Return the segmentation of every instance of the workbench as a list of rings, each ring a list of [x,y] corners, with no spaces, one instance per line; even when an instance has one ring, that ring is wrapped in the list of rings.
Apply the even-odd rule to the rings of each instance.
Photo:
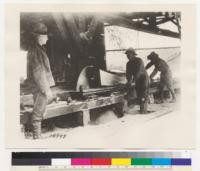
[[[78,93],[78,96],[81,96],[81,93],[72,91],[73,90],[66,90],[65,88],[59,87],[54,87],[52,90],[55,95],[61,98],[61,101],[56,102],[58,103],[53,102],[53,103],[48,105],[45,113],[43,117],[44,120],[73,113],[79,113],[79,123],[82,125],[87,125],[90,121],[90,110],[95,109],[107,106],[115,106],[115,108],[118,112],[119,116],[123,116],[124,104],[125,99],[124,97],[124,93],[117,91],[119,92],[113,91],[117,89],[112,89],[112,87],[102,88],[86,90],[86,91],[82,93],[88,95],[93,94],[95,95],[85,99],[73,100],[69,103],[68,103],[66,99],[70,96],[70,93]],[[20,98],[20,102],[24,107],[25,108],[20,110],[20,122],[21,124],[25,124],[30,121],[30,116],[32,111],[33,103],[33,98],[31,94],[24,93],[26,94],[21,94]],[[154,93],[158,92],[158,82],[154,82],[156,83],[152,83],[149,92],[150,95]],[[177,89],[180,87],[177,81],[175,81],[174,84],[174,88]],[[96,93],[101,93],[104,92],[113,92],[109,94],[99,95],[94,94]],[[122,89],[119,86],[117,90],[118,90]]]
[[[119,116],[123,116],[124,94],[112,94],[109,96],[100,96],[80,101],[73,101],[69,103],[66,101],[53,102],[52,104],[48,105],[45,113],[43,117],[43,119],[48,119],[72,113],[79,113],[79,123],[82,125],[87,125],[90,121],[90,110],[93,109],[114,105],[116,109]],[[26,107],[25,105],[25,109],[20,111],[20,123],[22,124],[26,124],[30,119],[30,117],[32,109],[31,107]]]

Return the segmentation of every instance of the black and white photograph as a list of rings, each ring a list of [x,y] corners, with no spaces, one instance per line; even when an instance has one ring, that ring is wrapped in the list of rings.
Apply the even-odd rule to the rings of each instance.
[[[95,6],[96,11],[91,9],[90,7],[78,10],[74,6],[66,8],[66,10],[51,10],[47,8],[43,11],[39,9],[29,10],[31,7],[18,10],[17,21],[12,22],[18,27],[14,32],[18,35],[10,34],[6,40],[10,41],[18,38],[18,46],[10,53],[15,54],[11,67],[17,81],[15,90],[18,102],[14,105],[18,106],[18,112],[9,112],[9,117],[13,116],[16,120],[9,123],[18,125],[16,131],[19,141],[26,142],[24,147],[35,147],[33,143],[42,144],[36,147],[93,148],[135,148],[160,147],[169,148],[173,146],[173,142],[178,141],[178,147],[193,146],[194,138],[190,132],[194,126],[194,103],[190,105],[194,100],[194,88],[185,99],[185,92],[191,89],[187,86],[195,82],[189,71],[196,68],[193,66],[194,58],[194,47],[190,48],[195,43],[192,36],[190,41],[186,38],[189,33],[187,21],[194,20],[193,6],[172,7],[169,4],[165,10],[164,5],[152,7],[151,11],[147,5],[137,7],[133,6],[132,11],[130,6],[117,11],[106,11],[107,8]],[[8,31],[16,29],[11,26],[12,20],[11,18]],[[13,140],[11,131],[8,141]],[[9,86],[13,77],[9,75]],[[15,109],[9,104],[9,110]],[[192,13],[185,12],[188,8]],[[190,58],[188,63],[186,58]],[[183,79],[184,72],[186,73]]]

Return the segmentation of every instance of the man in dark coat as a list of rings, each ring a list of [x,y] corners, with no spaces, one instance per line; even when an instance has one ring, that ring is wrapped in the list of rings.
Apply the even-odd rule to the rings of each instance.
[[[151,81],[155,75],[156,75],[159,70],[160,72],[160,93],[161,103],[163,103],[163,101],[164,87],[166,86],[169,90],[172,96],[172,101],[170,102],[175,102],[176,100],[175,93],[173,87],[172,73],[169,67],[169,66],[163,59],[159,58],[158,54],[154,52],[151,52],[147,57],[148,61],[149,59],[150,61],[146,66],[145,68],[147,69],[154,65],[155,68],[154,69],[150,76]]]
[[[53,98],[51,90],[51,86],[54,86],[55,84],[52,74],[48,57],[47,56],[45,49],[43,47],[46,43],[48,39],[47,30],[47,28],[45,24],[41,23],[37,23],[33,28],[33,32],[32,33],[33,37],[32,44],[28,51],[27,58],[27,81],[30,86],[34,101],[34,105],[32,113],[31,121],[33,129],[33,139],[37,139],[41,137],[41,122],[46,109],[47,104],[53,99]]]
[[[148,92],[149,88],[149,80],[148,75],[144,67],[144,64],[141,58],[136,57],[137,54],[136,54],[135,50],[131,47],[127,49],[125,53],[126,54],[129,61],[127,62],[126,69],[126,73],[127,83],[130,88],[133,81],[134,83],[135,81],[135,88],[137,96],[138,101],[140,105],[140,113],[145,114],[143,113],[147,113]]]

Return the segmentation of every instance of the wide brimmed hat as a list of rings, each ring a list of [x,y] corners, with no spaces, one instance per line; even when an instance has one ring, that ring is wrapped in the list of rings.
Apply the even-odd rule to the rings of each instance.
[[[48,34],[48,30],[46,25],[44,23],[40,22],[38,23],[37,23],[34,25],[32,33],[42,35],[47,35]]]
[[[135,55],[137,55],[137,54],[133,48],[131,47],[129,47],[125,52],[125,54],[131,53]]]
[[[150,53],[147,57],[147,59],[151,60],[159,57],[158,54],[153,51],[153,52]]]

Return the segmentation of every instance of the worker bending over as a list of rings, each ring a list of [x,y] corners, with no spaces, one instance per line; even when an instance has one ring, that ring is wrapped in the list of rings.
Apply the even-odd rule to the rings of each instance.
[[[126,54],[129,61],[127,63],[126,68],[126,72],[127,84],[130,89],[133,82],[135,83],[135,88],[137,96],[138,101],[140,106],[140,113],[143,114],[147,113],[148,92],[149,88],[149,78],[144,66],[144,64],[141,58],[136,57],[137,54],[136,54],[135,50],[131,47],[127,49],[125,53]]]
[[[151,52],[147,57],[148,61],[149,59],[150,61],[146,66],[145,68],[148,69],[152,66],[154,65],[155,68],[154,69],[150,76],[151,81],[155,75],[156,75],[159,70],[160,72],[160,86],[159,84],[160,92],[160,103],[163,103],[164,101],[163,97],[164,95],[164,87],[166,86],[169,90],[172,96],[172,98],[171,102],[175,102],[176,100],[175,93],[173,87],[172,73],[168,65],[163,59],[159,58],[158,54],[154,52]]]

